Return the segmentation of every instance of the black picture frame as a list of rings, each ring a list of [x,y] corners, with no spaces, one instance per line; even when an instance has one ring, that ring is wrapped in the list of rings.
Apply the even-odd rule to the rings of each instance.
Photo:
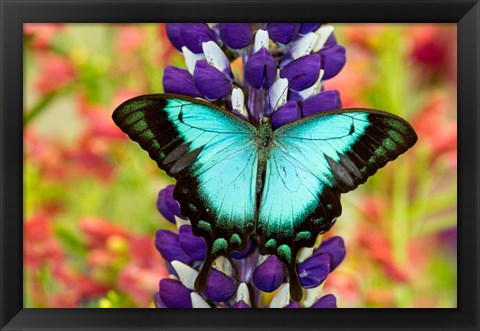
[[[0,177],[1,188],[0,197],[0,245],[1,251],[0,294],[0,327],[4,330],[78,330],[203,329],[207,330],[222,329],[337,329],[342,330],[373,329],[388,329],[479,330],[479,292],[480,288],[479,237],[479,195],[480,61],[480,4],[478,0],[368,1],[339,0],[317,1],[262,0],[253,2],[236,0],[163,1],[141,0],[137,1],[85,0],[68,1],[46,0],[0,0],[1,47],[0,58],[1,87],[0,92]],[[458,215],[458,309],[368,309],[282,310],[266,309],[244,310],[240,309],[206,310],[157,309],[23,309],[23,258],[22,253],[23,187],[22,166],[23,162],[22,119],[23,99],[22,24],[29,22],[83,22],[87,23],[128,22],[185,22],[189,21],[268,21],[372,22],[407,23],[422,22],[457,23],[458,31]]]

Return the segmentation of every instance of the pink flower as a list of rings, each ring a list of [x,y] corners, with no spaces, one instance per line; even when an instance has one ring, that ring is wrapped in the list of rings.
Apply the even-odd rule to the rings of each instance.
[[[136,51],[141,47],[144,40],[144,31],[141,27],[132,25],[118,25],[118,33],[116,41],[116,47],[119,52],[124,54],[128,54]]]
[[[41,93],[47,94],[63,88],[71,83],[75,79],[76,75],[74,65],[68,59],[53,53],[43,53],[38,56],[39,64],[39,71],[36,82],[36,89]]]

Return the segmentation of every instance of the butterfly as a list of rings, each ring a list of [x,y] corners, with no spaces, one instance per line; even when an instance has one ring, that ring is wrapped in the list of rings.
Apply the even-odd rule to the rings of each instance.
[[[218,256],[228,256],[234,251],[243,251],[250,238],[255,238],[261,255],[275,254],[285,265],[289,276],[291,298],[298,301],[302,298],[302,290],[295,266],[297,254],[303,247],[313,246],[318,235],[329,230],[341,213],[340,194],[353,190],[388,162],[395,159],[415,144],[417,137],[411,126],[403,119],[385,112],[368,109],[341,109],[323,112],[291,122],[273,130],[269,116],[263,116],[256,126],[223,108],[202,100],[174,94],[154,94],[136,97],[126,101],[115,110],[112,116],[116,125],[143,148],[162,170],[177,181],[173,197],[179,202],[181,215],[191,221],[194,234],[203,237],[208,245],[206,259],[195,282],[195,289],[201,293],[205,288],[212,263]]]

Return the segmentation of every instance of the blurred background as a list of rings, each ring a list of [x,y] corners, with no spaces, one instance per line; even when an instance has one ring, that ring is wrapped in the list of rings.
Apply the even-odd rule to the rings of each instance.
[[[162,258],[154,247],[155,231],[161,228],[175,229],[157,212],[155,203],[158,191],[173,181],[163,173],[140,147],[128,139],[112,122],[111,113],[123,101],[141,94],[162,92],[162,72],[166,65],[185,66],[182,56],[170,45],[163,24],[24,24],[24,307],[153,307],[152,294],[158,290],[158,281],[167,275]],[[335,24],[337,41],[347,49],[347,62],[340,74],[325,83],[326,89],[339,89],[344,107],[365,107],[385,110],[407,119],[416,130],[420,140],[410,151],[385,167],[355,191],[342,196],[343,214],[330,233],[344,237],[347,251],[346,259],[335,272],[328,277],[325,290],[336,295],[340,307],[456,307],[457,265],[457,175],[456,26],[440,24]]]

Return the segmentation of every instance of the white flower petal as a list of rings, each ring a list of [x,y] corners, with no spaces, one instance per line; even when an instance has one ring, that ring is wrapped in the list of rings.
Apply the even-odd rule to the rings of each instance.
[[[327,24],[326,25],[322,25],[315,33],[318,37],[318,39],[315,44],[313,48],[313,52],[317,52],[324,47],[324,46],[334,29],[333,25]]]
[[[198,271],[183,263],[179,261],[176,260],[171,262],[172,267],[173,267],[178,275],[179,279],[183,285],[187,288],[191,290],[194,290],[194,284],[196,279],[198,275]]]
[[[288,88],[288,79],[284,78],[280,78],[275,81],[269,90],[269,101],[271,106],[273,110],[275,110],[285,104],[287,100]]]
[[[284,283],[277,292],[272,299],[269,307],[272,308],[283,308],[286,306],[290,303],[290,296],[289,283]]]
[[[195,308],[211,308],[209,304],[197,293],[195,292],[193,292],[189,295],[191,295],[192,307]]]
[[[314,249],[314,247],[304,247],[300,250],[298,258],[298,263],[300,263],[304,261],[311,256],[312,256]]]
[[[322,234],[318,234],[315,243],[312,247],[305,247],[300,250],[298,259],[298,263],[300,263],[304,261],[313,254],[313,251],[318,248],[321,244],[322,240]]]
[[[207,63],[219,70],[219,71],[224,72],[228,69],[230,65],[229,61],[227,57],[220,47],[213,41],[210,41],[202,43],[202,49],[206,59]]]
[[[292,55],[293,60],[297,59],[303,56],[309,55],[310,54],[318,39],[318,35],[313,32],[310,32],[295,42],[293,46],[292,47],[293,52]]]
[[[263,47],[265,47],[268,51],[269,47],[269,36],[268,31],[259,29],[256,33],[253,50],[253,53],[255,53],[260,49]]]
[[[193,76],[193,75],[195,68],[196,62],[199,60],[204,60],[205,58],[204,53],[196,54],[192,52],[185,46],[182,47],[182,52],[185,58],[185,60],[188,72]]]
[[[315,84],[314,84],[310,87],[299,92],[299,93],[303,100],[304,100],[313,95],[314,94],[318,93],[321,89],[321,81],[323,77],[324,73],[324,69],[320,69],[319,77],[316,82]]]
[[[251,306],[249,293],[248,286],[244,283],[242,283],[238,286],[237,291],[236,298],[236,302],[242,301],[248,305]]]
[[[303,295],[301,303],[302,308],[303,307],[311,307],[323,294],[322,292],[325,282],[314,288],[308,289],[303,289]]]
[[[233,109],[245,116],[248,117],[248,114],[245,105],[244,106],[245,98],[242,89],[238,88],[234,88],[232,92],[231,99]]]
[[[176,225],[177,227],[177,231],[181,226],[186,225],[190,225],[191,227],[191,224],[189,220],[187,219],[183,219],[179,217],[175,216],[174,215]]]
[[[257,265],[260,265],[262,263],[272,255],[259,255],[257,259]]]
[[[216,258],[212,265],[212,267],[221,272],[229,276],[232,276],[233,271],[233,267],[229,259],[226,258],[222,256],[220,256]]]

